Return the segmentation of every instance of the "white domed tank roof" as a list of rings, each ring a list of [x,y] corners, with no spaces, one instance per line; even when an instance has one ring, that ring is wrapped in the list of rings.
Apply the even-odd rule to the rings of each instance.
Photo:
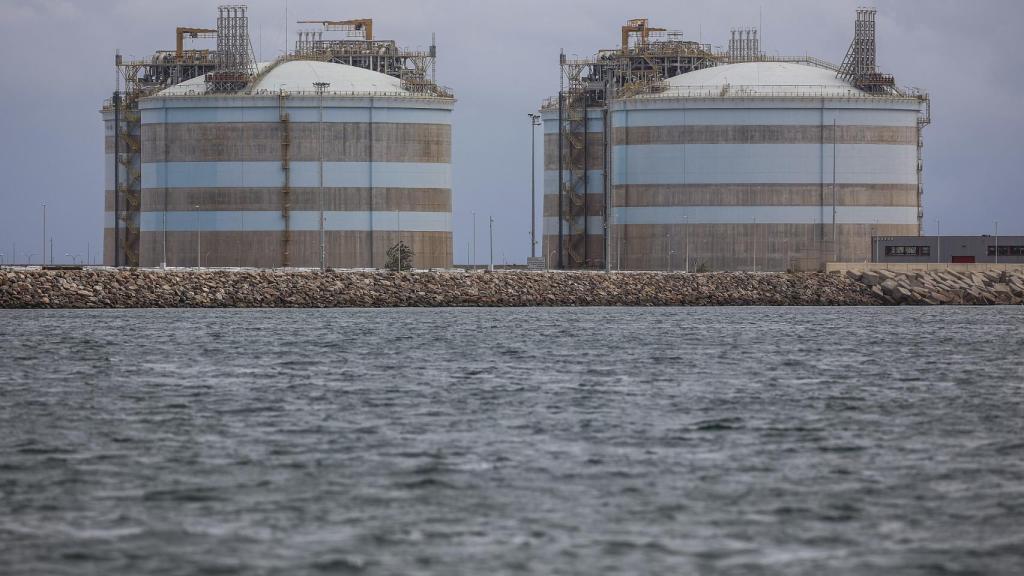
[[[835,71],[814,66],[785,62],[747,62],[719,66],[688,72],[666,80],[668,95],[695,96],[861,96],[867,94],[837,77]]]
[[[328,92],[354,93],[407,93],[402,87],[400,79],[377,72],[347,65],[319,61],[297,60],[282,63],[274,67],[254,85],[254,90],[267,90],[276,92],[282,89],[289,92],[312,92],[316,90],[314,82],[329,82]]]
[[[377,93],[408,94],[402,87],[400,79],[373,71],[342,64],[317,61],[295,60],[277,64],[271,63],[257,63],[257,72],[263,74],[267,67],[271,69],[253,86],[253,91],[278,92],[282,90],[292,93],[305,92],[316,92],[315,82],[325,82],[329,84],[327,92],[359,94]],[[201,95],[206,93],[206,79],[205,74],[185,81],[160,92],[160,96]]]

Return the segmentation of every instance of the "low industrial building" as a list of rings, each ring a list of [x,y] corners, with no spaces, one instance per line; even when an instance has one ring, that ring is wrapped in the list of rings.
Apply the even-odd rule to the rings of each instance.
[[[1024,236],[877,236],[872,238],[872,262],[881,263],[907,263],[912,264],[935,263],[955,263],[968,264],[979,263],[1024,264]]]

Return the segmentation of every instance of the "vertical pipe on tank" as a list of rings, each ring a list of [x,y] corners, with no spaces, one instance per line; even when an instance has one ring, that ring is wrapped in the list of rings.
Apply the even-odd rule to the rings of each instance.
[[[163,202],[162,225],[162,251],[161,268],[166,268],[167,264],[167,212],[169,207],[168,198],[167,173],[165,169],[161,179],[163,183]],[[167,122],[168,118],[166,102],[163,105],[163,122],[161,131],[163,143],[163,159],[164,165],[166,168],[168,157],[167,132]]]
[[[820,145],[819,166],[820,170],[819,177],[819,215],[818,238],[818,259],[820,264],[824,257],[823,251],[824,243],[824,150],[824,123],[825,101],[822,97],[820,111],[820,120],[819,127]]]
[[[558,237],[558,248],[557,269],[563,269],[563,225],[562,221],[563,203],[563,132],[563,108],[564,94],[561,90],[559,93],[558,116],[558,156],[559,160],[558,167],[558,206],[557,215]]]
[[[373,224],[374,210],[373,185],[374,187],[373,174],[374,149],[373,144],[374,106],[374,99],[372,95],[369,99],[368,147],[368,151],[369,179],[368,178],[369,190],[368,194],[369,200],[369,227],[370,231],[369,238],[370,268],[374,268],[374,229]]]
[[[604,176],[603,182],[605,214],[604,213],[605,226],[604,247],[605,273],[611,273],[611,237],[614,221],[614,215],[611,188],[611,176],[612,165],[609,152],[611,148],[610,142],[611,134],[610,114],[607,100],[603,109],[603,154]],[[610,91],[606,89],[606,95]]]
[[[836,228],[837,223],[836,172],[836,168],[837,162],[836,158],[837,148],[837,125],[835,117],[833,120],[833,158],[832,181],[832,225],[833,247],[833,262],[838,261],[837,231]]]
[[[120,91],[116,89],[113,95],[114,119],[114,230],[114,266],[117,268],[120,264],[119,252],[120,254],[120,238],[119,231],[120,209],[119,163],[120,145],[119,131],[120,117]]]

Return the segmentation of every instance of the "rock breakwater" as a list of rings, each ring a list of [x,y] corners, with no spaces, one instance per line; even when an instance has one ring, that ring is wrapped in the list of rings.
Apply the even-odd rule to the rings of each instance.
[[[910,272],[896,272],[880,269],[861,271],[849,271],[845,273],[848,278],[869,287],[876,296],[889,304],[914,305],[1018,305],[1024,303],[1024,272],[996,270],[962,272],[950,270],[938,270]]]
[[[369,271],[169,271],[100,269],[68,270],[4,269],[0,271],[0,308],[208,308],[426,307],[480,306],[485,307],[546,306],[826,305],[878,305],[886,301],[857,279],[837,274],[809,273],[683,273],[497,272],[493,273],[444,271],[398,273]]]

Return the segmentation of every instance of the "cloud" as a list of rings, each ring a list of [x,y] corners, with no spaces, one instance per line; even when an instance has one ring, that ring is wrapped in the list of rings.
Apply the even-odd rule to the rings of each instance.
[[[0,24],[9,24],[30,23],[34,21],[44,24],[48,21],[57,20],[73,20],[79,17],[80,13],[75,4],[67,0],[8,0],[0,9]]]

